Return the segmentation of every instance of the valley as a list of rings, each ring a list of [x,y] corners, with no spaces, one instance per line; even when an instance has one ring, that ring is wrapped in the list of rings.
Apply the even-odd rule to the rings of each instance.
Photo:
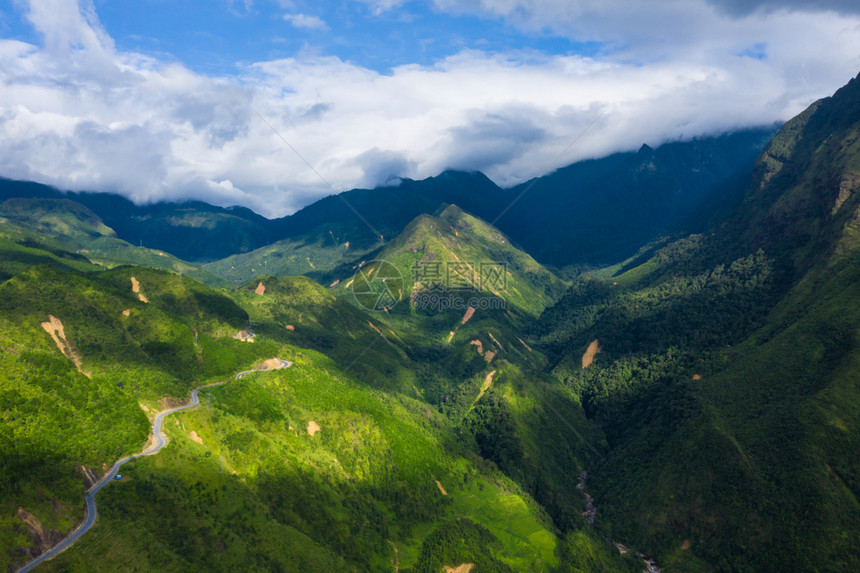
[[[31,183],[2,180],[0,190],[0,568],[11,571],[556,571],[849,571],[860,567],[856,537],[860,529],[860,203],[860,78],[783,125],[681,142],[574,164],[530,183],[533,195],[505,210],[525,187],[502,189],[480,173],[447,171],[433,178],[330,196],[280,220],[197,202],[141,206],[110,194],[66,193]],[[368,218],[358,222],[344,201]]]

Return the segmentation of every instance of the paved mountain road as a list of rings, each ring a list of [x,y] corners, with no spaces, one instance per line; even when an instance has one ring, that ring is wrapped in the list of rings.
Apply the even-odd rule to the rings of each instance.
[[[97,508],[95,500],[97,493],[115,477],[122,466],[126,463],[137,458],[156,454],[167,444],[166,439],[162,431],[163,420],[168,415],[197,406],[199,402],[199,391],[222,385],[227,381],[223,381],[202,386],[193,390],[191,396],[191,401],[187,404],[161,412],[156,417],[153,423],[152,432],[156,439],[156,445],[138,454],[125,457],[116,462],[102,478],[87,491],[85,498],[87,511],[85,521],[58,544],[21,568],[18,573],[28,572],[41,563],[52,558],[70,546],[90,530],[95,523],[97,516]],[[250,373],[259,372],[255,370],[239,372],[234,379],[238,379]],[[291,367],[292,363],[281,359],[282,368]]]

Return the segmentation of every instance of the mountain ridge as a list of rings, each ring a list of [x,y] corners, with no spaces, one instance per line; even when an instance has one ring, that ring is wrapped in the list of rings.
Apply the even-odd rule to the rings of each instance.
[[[212,264],[224,277],[238,285],[253,277],[252,267],[259,272],[263,257],[285,259],[309,245],[319,245],[304,255],[313,262],[316,253],[331,261],[332,257],[326,250],[347,242],[357,251],[368,252],[399,232],[420,213],[434,213],[442,204],[455,204],[487,221],[496,221],[501,230],[541,261],[559,267],[573,264],[614,262],[660,234],[676,230],[677,224],[703,201],[710,198],[732,175],[749,167],[774,128],[763,128],[664,144],[647,152],[617,153],[601,159],[578,162],[507,190],[499,187],[480,172],[447,171],[421,181],[403,179],[395,186],[351,190],[323,198],[284,218],[268,220],[243,207],[222,208],[195,201],[137,206],[121,196],[92,193],[63,193],[35,184],[0,180],[0,197],[43,195],[54,198],[62,194],[93,210],[127,242],[169,251],[181,259]],[[642,168],[657,161],[655,174],[675,190],[670,194],[654,194],[655,176],[642,176]],[[617,195],[638,188],[632,196],[642,196],[640,202],[620,212]],[[554,254],[542,232],[564,236],[565,248]],[[291,274],[314,271],[299,260],[279,265]],[[601,214],[615,217],[618,223],[606,228],[593,227]],[[573,223],[556,215],[562,211],[580,213]],[[605,188],[615,194],[602,203],[588,199],[602,195]],[[677,192],[686,202],[682,209],[670,208]],[[229,273],[236,265],[249,270],[241,276]],[[327,272],[345,260],[338,257],[324,268]],[[525,202],[515,200],[527,188],[530,197]],[[529,218],[539,222],[530,227],[521,222]],[[591,251],[605,254],[590,258],[584,254]],[[232,262],[212,263],[232,255]],[[283,241],[284,253],[272,245]]]

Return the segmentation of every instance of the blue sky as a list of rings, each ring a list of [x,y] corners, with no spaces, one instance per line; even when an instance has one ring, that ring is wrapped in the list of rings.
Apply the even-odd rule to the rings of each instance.
[[[234,75],[241,72],[236,66],[305,54],[330,55],[382,73],[389,73],[393,67],[411,64],[427,65],[466,49],[499,52],[529,50],[549,54],[577,54],[591,56],[600,53],[601,42],[579,42],[556,34],[548,29],[523,31],[499,16],[490,14],[451,14],[423,2],[409,2],[390,10],[380,10],[368,3],[351,1],[323,2],[247,2],[223,0],[197,3],[160,0],[99,0],[93,4],[101,24],[121,51],[145,54],[159,59],[179,61],[201,74]],[[5,37],[38,44],[39,38],[22,9],[4,9],[3,30]]]
[[[857,3],[844,0],[727,0],[368,0],[305,2],[300,0],[180,2],[161,0],[15,0],[0,3],[0,176],[40,181],[65,189],[118,192],[140,202],[197,198],[224,205],[242,204],[269,216],[285,215],[334,190],[375,186],[397,177],[424,178],[449,168],[483,171],[500,185],[512,185],[583,158],[789,119],[817,98],[827,96],[860,71],[860,18]]]

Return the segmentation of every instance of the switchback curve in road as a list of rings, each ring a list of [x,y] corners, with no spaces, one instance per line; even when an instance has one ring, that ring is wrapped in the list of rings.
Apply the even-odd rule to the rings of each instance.
[[[19,569],[17,573],[25,573],[30,571],[38,565],[52,558],[69,547],[84,535],[95,523],[97,516],[97,507],[95,501],[96,494],[116,476],[120,468],[126,463],[137,458],[157,454],[167,443],[162,430],[163,419],[168,415],[197,406],[199,402],[199,391],[222,385],[227,381],[222,381],[205,385],[194,389],[191,394],[191,401],[184,405],[160,412],[153,421],[152,432],[156,439],[156,444],[150,448],[140,453],[125,457],[117,461],[103,477],[87,491],[85,496],[86,508],[86,519],[71,533],[55,546]],[[248,374],[259,371],[251,370],[238,373],[234,379],[238,379]],[[281,360],[282,368],[292,367],[292,362]]]

